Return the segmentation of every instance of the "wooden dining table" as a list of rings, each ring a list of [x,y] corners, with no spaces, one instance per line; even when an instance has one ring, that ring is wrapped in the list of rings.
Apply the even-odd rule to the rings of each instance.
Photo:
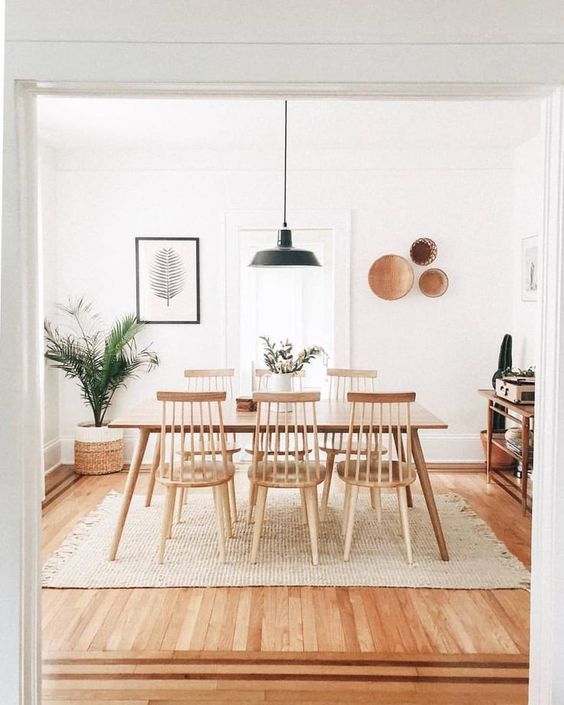
[[[156,398],[147,401],[131,411],[111,421],[108,427],[124,429],[134,429],[139,432],[134,454],[128,471],[123,498],[110,552],[109,560],[115,560],[150,435],[161,433],[162,408]],[[411,449],[422,491],[436,539],[441,558],[447,562],[449,556],[418,431],[446,429],[448,425],[418,403],[412,403],[411,408]],[[350,404],[344,400],[321,400],[317,405],[317,424],[319,433],[347,433],[349,429],[350,415]],[[228,399],[224,405],[223,418],[224,430],[228,433],[253,433],[256,425],[256,412],[240,412],[235,409],[235,400]],[[152,462],[153,475],[159,460],[158,448],[161,443],[157,443]],[[407,432],[406,420],[402,420],[403,433]]]

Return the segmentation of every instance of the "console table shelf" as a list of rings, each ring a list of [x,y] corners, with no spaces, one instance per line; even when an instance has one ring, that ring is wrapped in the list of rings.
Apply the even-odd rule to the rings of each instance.
[[[488,401],[487,422],[486,478],[488,483],[493,479],[513,497],[522,503],[523,513],[532,508],[532,483],[529,477],[529,473],[532,469],[532,454],[530,444],[530,436],[534,423],[534,404],[516,404],[499,397],[491,390],[479,390],[480,395],[484,396]],[[493,419],[494,413],[500,414],[519,426],[521,431],[521,452],[517,452],[506,440],[504,433],[493,433]],[[493,445],[502,449],[522,465],[521,478],[515,477],[512,470],[494,468],[491,464],[491,449]]]

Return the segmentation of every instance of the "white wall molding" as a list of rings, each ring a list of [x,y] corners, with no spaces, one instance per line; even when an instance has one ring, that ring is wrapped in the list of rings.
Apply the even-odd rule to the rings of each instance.
[[[564,583],[564,562],[562,537],[564,533],[564,514],[561,508],[564,495],[564,371],[564,88],[558,88],[548,102],[546,135],[545,214],[544,236],[541,251],[539,311],[542,343],[540,352],[536,423],[535,428],[535,501],[533,517],[532,562],[530,705],[560,705],[564,700],[564,680],[562,672],[562,655],[564,651],[564,602],[562,598],[562,587]]]
[[[61,438],[56,438],[44,443],[43,447],[44,469],[45,474],[50,472],[61,464]]]

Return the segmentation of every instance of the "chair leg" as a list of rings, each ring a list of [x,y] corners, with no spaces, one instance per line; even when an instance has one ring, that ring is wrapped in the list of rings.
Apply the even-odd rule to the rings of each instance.
[[[413,507],[413,499],[412,494],[411,485],[407,485],[406,487],[406,491],[407,503],[408,507],[411,508]]]
[[[382,521],[382,508],[381,489],[377,487],[371,487],[370,490],[371,506],[376,512],[377,522],[380,524]]]
[[[185,502],[186,490],[187,488],[183,487],[179,489],[178,496],[178,500],[176,503],[176,523],[181,523],[182,519],[182,513]]]
[[[408,510],[407,495],[404,487],[398,487],[397,492],[399,509],[401,521],[402,531],[405,543],[408,563],[412,565],[412,552],[410,534]]]
[[[214,501],[216,513],[216,523],[218,542],[219,554],[220,562],[225,563],[225,530],[223,514],[224,511],[223,506],[223,494],[220,487],[214,485],[213,490]]]
[[[351,489],[348,511],[347,512],[347,523],[345,536],[344,555],[344,560],[348,562],[349,558],[352,540],[354,521],[357,501],[359,488],[358,485],[354,485]]]
[[[174,522],[174,510],[178,493],[179,488],[174,485],[171,489],[173,496],[172,510],[169,518],[167,530],[167,537],[169,540],[172,536],[172,530]]]
[[[230,507],[233,522],[237,522],[238,518],[237,509],[236,495],[235,490],[234,477],[228,482],[228,487]]]
[[[176,492],[174,487],[168,487],[166,493],[165,506],[163,512],[161,527],[160,544],[158,554],[158,561],[161,565],[164,561],[164,556],[170,521],[173,513],[175,497]]]
[[[232,518],[230,501],[228,485],[230,483],[225,483],[219,487],[223,496],[223,504],[225,524],[225,534],[227,538],[232,538],[233,536]]]
[[[314,497],[315,503],[316,512],[315,512],[317,527],[318,537],[321,530],[321,525],[319,509],[319,500],[317,486],[313,488],[312,496]]]
[[[301,509],[302,515],[302,524],[308,526],[308,517],[307,506],[306,493],[304,488],[300,488]]]
[[[256,503],[257,495],[257,488],[255,484],[250,480],[249,489],[249,496],[247,514],[247,523],[253,523],[253,510]]]
[[[317,491],[317,487],[309,487],[304,490],[307,506],[307,515],[310,538],[312,555],[312,559],[313,565],[318,565],[319,560],[318,553],[318,527],[319,523],[318,512],[317,499],[316,495]]]
[[[327,452],[326,474],[325,481],[324,481],[321,501],[320,516],[321,520],[324,521],[326,517],[328,503],[333,472],[334,463],[336,454],[332,452]]]
[[[346,528],[348,520],[348,514],[350,506],[351,488],[350,484],[346,483],[343,509],[343,513],[341,530],[341,534],[344,535],[346,531]]]
[[[258,487],[257,496],[257,503],[254,529],[251,554],[251,563],[256,563],[261,534],[265,512],[268,488],[262,485]]]

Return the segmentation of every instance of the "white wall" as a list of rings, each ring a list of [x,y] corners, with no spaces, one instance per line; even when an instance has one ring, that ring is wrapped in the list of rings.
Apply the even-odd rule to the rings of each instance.
[[[539,357],[538,307],[537,301],[522,301],[522,274],[521,270],[523,238],[538,236],[543,232],[544,200],[543,174],[544,170],[544,130],[540,129],[538,135],[518,147],[515,152],[513,205],[514,267],[512,328],[509,332],[513,333],[513,366],[524,368],[537,364]]]
[[[505,254],[513,249],[513,151],[508,148],[470,150],[459,144],[433,149],[431,145],[416,147],[356,149],[336,153],[329,148],[292,154],[289,182],[291,210],[347,209],[352,213],[351,252],[351,366],[378,368],[380,390],[415,389],[421,402],[449,424],[449,430],[426,434],[423,442],[430,461],[480,461],[483,457],[478,435],[484,424],[484,406],[475,389],[490,385],[501,337],[511,325],[513,269]],[[280,197],[280,169],[256,152],[242,155],[234,150],[163,153],[147,146],[123,152],[73,148],[57,152],[55,209],[58,301],[84,293],[95,302],[107,320],[135,309],[134,237],[146,235],[201,237],[201,326],[148,326],[141,343],[153,342],[162,359],[161,367],[118,394],[111,415],[116,416],[153,395],[157,388],[183,388],[182,369],[225,365],[224,215],[228,211],[278,208]],[[425,234],[435,239],[440,250],[435,265],[446,269],[451,287],[442,299],[428,299],[418,291],[417,282],[407,298],[390,303],[374,297],[366,280],[371,261],[392,251],[408,258],[411,241]],[[72,381],[60,379],[60,433],[64,462],[72,462],[73,424],[89,416]],[[128,436],[128,454],[132,451],[134,436]],[[398,109],[410,112],[409,102]]]

